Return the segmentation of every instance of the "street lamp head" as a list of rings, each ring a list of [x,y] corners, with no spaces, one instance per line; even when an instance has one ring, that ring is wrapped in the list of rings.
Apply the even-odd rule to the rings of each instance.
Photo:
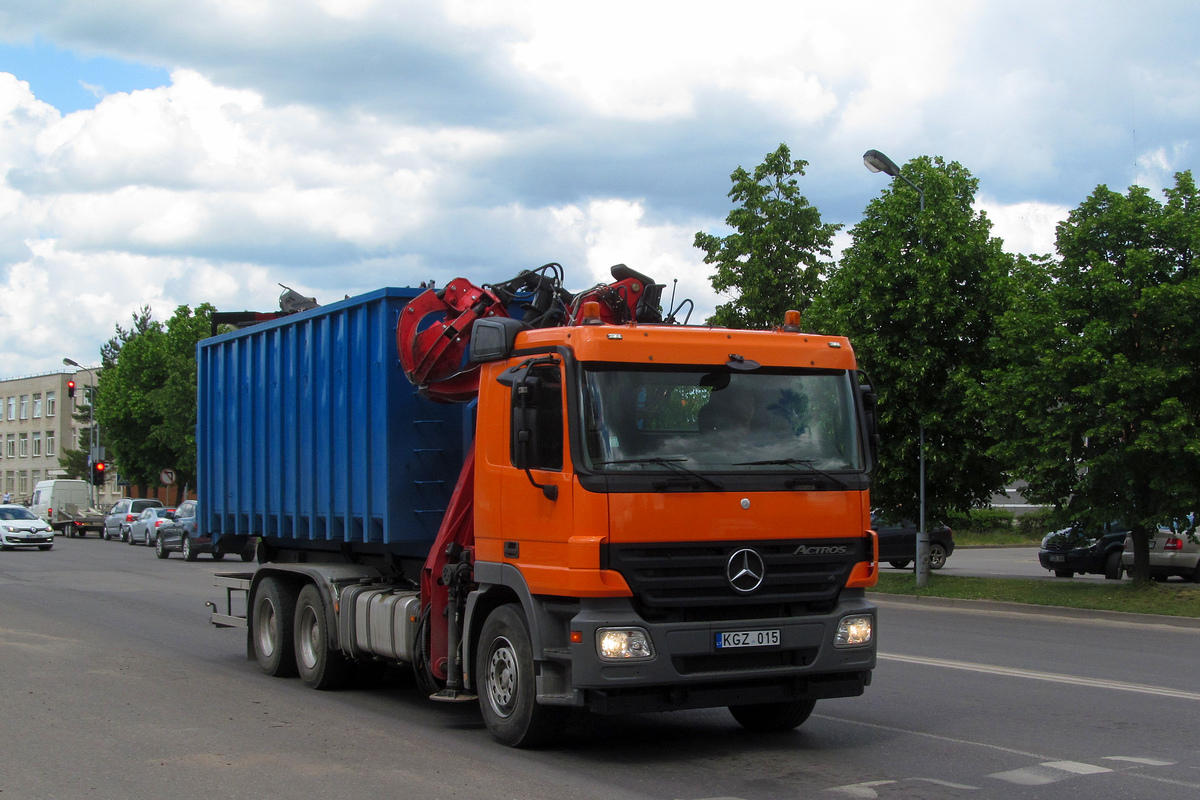
[[[63,364],[76,367],[82,369],[81,365],[75,361],[69,358],[63,357]]]
[[[867,151],[863,157],[864,164],[870,171],[875,173],[882,172],[892,177],[900,177],[900,169],[888,156],[877,150],[872,149]]]

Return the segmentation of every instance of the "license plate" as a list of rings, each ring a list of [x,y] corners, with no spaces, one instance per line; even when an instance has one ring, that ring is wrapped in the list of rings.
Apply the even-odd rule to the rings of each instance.
[[[1062,555],[1049,555],[1049,561],[1054,562],[1064,562],[1066,558]]]
[[[781,642],[779,629],[767,630],[720,632],[715,634],[715,645],[717,649],[778,646]]]

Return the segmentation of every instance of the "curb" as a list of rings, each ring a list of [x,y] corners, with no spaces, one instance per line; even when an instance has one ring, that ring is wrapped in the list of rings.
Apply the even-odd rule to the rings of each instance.
[[[1127,612],[1052,606],[1043,606],[1001,601],[929,597],[869,592],[867,598],[880,605],[919,605],[958,610],[993,611],[1039,616],[1062,617],[1076,619],[1104,620],[1147,625],[1161,625],[1200,630],[1200,618],[1145,614]]]

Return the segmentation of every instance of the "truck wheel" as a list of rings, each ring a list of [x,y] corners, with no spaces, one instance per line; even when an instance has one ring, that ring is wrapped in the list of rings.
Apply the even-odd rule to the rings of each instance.
[[[171,553],[167,549],[161,537],[156,534],[154,544],[156,556],[160,559],[167,559]]]
[[[895,560],[888,562],[892,567],[898,569],[904,569],[911,563],[907,560]]]
[[[534,747],[543,744],[560,732],[566,719],[566,708],[537,704],[531,641],[520,605],[510,604],[498,608],[489,616],[482,629],[475,672],[482,714],[489,733],[501,744],[516,747]]]
[[[252,645],[255,658],[262,672],[274,677],[287,677],[295,674],[296,667],[293,643],[293,624],[297,598],[288,585],[274,577],[266,577],[259,585],[255,594],[250,622]]]
[[[301,680],[311,688],[325,690],[340,688],[345,684],[350,672],[350,662],[339,652],[330,647],[327,621],[323,599],[315,585],[309,583],[300,592],[296,603],[294,628],[295,660]]]
[[[804,723],[810,715],[815,705],[816,700],[802,700],[765,704],[729,706],[729,711],[738,723],[749,730],[757,732],[780,732],[793,729]]]
[[[182,555],[186,561],[195,561],[198,555],[193,546],[189,537],[185,535],[182,537],[181,548]]]
[[[944,567],[947,559],[947,555],[945,546],[939,543],[934,542],[929,545],[930,568],[934,570],[938,570]]]
[[[1121,561],[1122,551],[1118,549],[1110,553],[1105,563],[1105,578],[1111,580],[1120,580],[1122,573],[1122,566]]]

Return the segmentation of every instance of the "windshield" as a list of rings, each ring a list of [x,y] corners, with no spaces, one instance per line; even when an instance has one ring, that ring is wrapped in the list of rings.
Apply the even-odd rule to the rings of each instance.
[[[6,520],[10,521],[39,519],[29,510],[22,508],[0,508],[0,520]]]
[[[862,470],[850,376],[846,371],[788,371],[760,369],[750,372],[683,370],[640,370],[621,365],[587,367],[583,372],[584,449],[588,467],[602,471],[631,471],[690,472],[762,470],[811,472]]]

